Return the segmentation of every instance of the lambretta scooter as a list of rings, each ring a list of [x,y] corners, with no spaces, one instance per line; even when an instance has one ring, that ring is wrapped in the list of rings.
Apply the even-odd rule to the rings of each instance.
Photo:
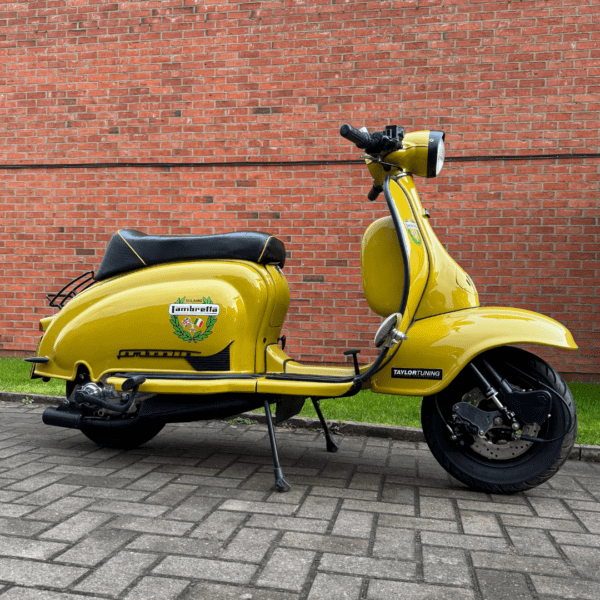
[[[352,396],[364,388],[383,394],[422,396],[422,424],[427,443],[439,463],[454,477],[475,489],[499,494],[527,490],[551,478],[567,458],[576,438],[577,420],[572,394],[560,376],[540,358],[508,344],[537,344],[574,349],[576,345],[569,331],[555,320],[529,311],[503,307],[480,307],[474,283],[443,248],[433,232],[416,190],[412,175],[435,178],[444,163],[444,134],[433,130],[407,133],[396,125],[374,134],[344,124],[339,133],[361,149],[375,184],[367,196],[374,201],[382,192],[391,215],[371,223],[362,240],[361,267],[364,292],[370,308],[384,319],[375,337],[376,360],[361,366],[353,349],[351,366],[304,366],[285,353],[285,337],[280,334],[291,298],[284,274],[285,250],[282,240],[263,232],[242,232],[196,237],[162,237],[125,229],[113,234],[97,273],[83,274],[49,300],[60,312],[39,322],[42,332],[30,376],[66,380],[66,399],[61,406],[47,408],[42,417],[46,424],[79,429],[90,439],[106,447],[131,448],[149,441],[168,423],[227,417],[264,406],[274,464],[276,490],[288,491],[277,456],[271,405],[276,404],[275,420],[279,423],[298,413],[310,397],[323,426],[328,452],[337,451],[320,408],[320,400]]]

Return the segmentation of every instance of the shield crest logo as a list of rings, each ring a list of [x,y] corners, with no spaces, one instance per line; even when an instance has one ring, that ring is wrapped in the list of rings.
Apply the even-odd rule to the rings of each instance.
[[[187,302],[185,295],[169,306],[170,322],[173,328],[173,333],[182,340],[191,343],[196,343],[202,341],[212,334],[214,325],[217,321],[217,316],[220,311],[220,306],[213,303],[210,297],[203,297],[201,302],[197,301]]]

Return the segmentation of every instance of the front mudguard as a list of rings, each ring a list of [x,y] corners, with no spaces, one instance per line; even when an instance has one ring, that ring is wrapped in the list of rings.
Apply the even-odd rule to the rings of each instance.
[[[380,393],[414,396],[423,396],[435,394],[446,388],[469,362],[485,351],[496,347],[518,344],[534,344],[570,349],[578,349],[571,334],[563,325],[548,317],[527,310],[501,307],[476,307],[426,318],[414,322],[407,332],[408,338],[403,342],[391,361],[372,378],[372,391]]]

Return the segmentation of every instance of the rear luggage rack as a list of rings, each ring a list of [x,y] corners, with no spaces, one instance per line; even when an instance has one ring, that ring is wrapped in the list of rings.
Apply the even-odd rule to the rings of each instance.
[[[85,273],[74,279],[53,296],[49,294],[46,297],[49,302],[49,306],[61,309],[67,301],[86,289],[95,283],[94,272],[90,271]]]

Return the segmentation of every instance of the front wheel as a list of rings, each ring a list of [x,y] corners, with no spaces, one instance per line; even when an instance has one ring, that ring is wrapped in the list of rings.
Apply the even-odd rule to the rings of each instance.
[[[564,381],[556,371],[541,359],[530,353],[514,347],[503,347],[490,350],[477,359],[484,358],[515,390],[546,389],[552,393],[551,416],[542,425],[534,424],[524,426],[521,433],[527,436],[554,441],[537,442],[512,439],[510,428],[505,425],[491,428],[483,437],[462,436],[454,441],[448,425],[451,424],[453,406],[458,402],[469,402],[484,411],[495,411],[496,407],[491,399],[486,399],[478,387],[478,383],[467,366],[446,389],[438,394],[423,398],[421,415],[422,425],[427,444],[440,465],[456,479],[479,491],[505,494],[525,491],[543,483],[553,476],[567,459],[575,441],[577,430],[577,416],[572,394]]]

